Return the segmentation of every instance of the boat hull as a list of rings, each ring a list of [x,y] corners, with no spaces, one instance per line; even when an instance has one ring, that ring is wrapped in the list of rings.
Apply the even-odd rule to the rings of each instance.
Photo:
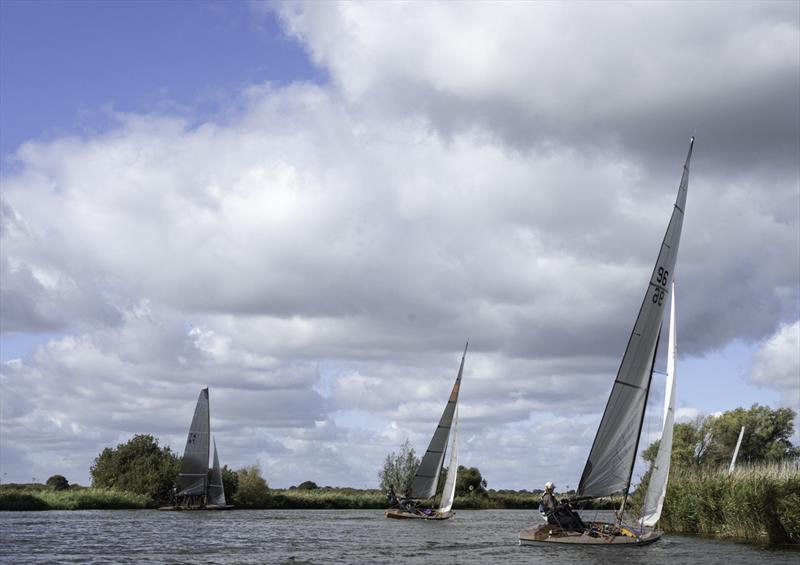
[[[159,511],[219,511],[230,510],[235,507],[232,505],[217,505],[195,506],[176,506],[163,506],[158,508]]]
[[[455,513],[451,511],[444,513],[435,512],[431,515],[427,515],[421,512],[410,512],[394,508],[386,511],[385,515],[387,518],[398,519],[427,520],[445,520],[451,518]]]
[[[586,532],[572,532],[563,530],[556,525],[546,524],[532,526],[520,532],[519,537],[519,545],[550,544],[608,546],[642,546],[651,544],[661,538],[663,531],[656,529],[646,528],[640,532],[635,532],[623,528],[624,532],[616,535],[603,533],[603,526],[613,527],[613,524],[593,523],[593,530]]]

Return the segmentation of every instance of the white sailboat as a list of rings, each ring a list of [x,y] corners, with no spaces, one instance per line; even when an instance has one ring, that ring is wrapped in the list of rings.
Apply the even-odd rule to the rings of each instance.
[[[577,500],[622,494],[623,500],[616,522],[610,523],[595,522],[567,529],[549,523],[530,527],[519,533],[520,543],[557,543],[611,545],[629,544],[644,545],[659,539],[663,532],[647,526],[639,528],[626,525],[622,520],[628,497],[661,330],[665,306],[668,300],[678,252],[688,189],[689,169],[694,140],[692,136],[690,143],[673,211],[639,311],[582,475],[577,492]]]
[[[452,508],[458,469],[458,418],[457,403],[468,344],[467,343],[452,391],[428,448],[419,465],[412,481],[409,498],[402,500],[396,505],[386,511],[386,517],[397,519],[445,520],[453,516]],[[450,459],[439,509],[419,508],[416,503],[435,497],[448,443],[451,434]]]

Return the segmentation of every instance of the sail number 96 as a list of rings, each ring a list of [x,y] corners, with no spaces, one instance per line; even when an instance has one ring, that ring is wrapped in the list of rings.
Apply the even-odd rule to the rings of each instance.
[[[665,290],[667,283],[669,271],[664,269],[663,267],[659,267],[657,274],[657,282],[663,287],[661,288],[656,287],[653,294],[652,298],[652,302],[658,305],[662,305],[665,294]]]

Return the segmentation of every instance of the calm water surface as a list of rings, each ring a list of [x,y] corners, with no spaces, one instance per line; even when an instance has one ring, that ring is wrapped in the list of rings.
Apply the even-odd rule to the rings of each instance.
[[[4,563],[185,563],[216,564],[297,563],[321,564],[338,563],[469,564],[543,564],[638,563],[649,565],[675,565],[683,563],[725,564],[800,564],[800,552],[671,535],[648,547],[609,548],[519,547],[517,535],[520,529],[537,521],[534,512],[505,510],[459,511],[453,520],[437,522],[387,520],[379,510],[176,512],[140,511],[86,511],[0,512],[0,561]]]

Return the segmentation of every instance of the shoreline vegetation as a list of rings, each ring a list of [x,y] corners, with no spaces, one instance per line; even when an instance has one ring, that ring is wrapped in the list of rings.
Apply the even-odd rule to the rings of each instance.
[[[800,461],[742,465],[730,476],[725,469],[714,470],[678,467],[672,470],[661,524],[666,533],[696,535],[764,544],[800,544]],[[107,488],[90,488],[74,485],[60,491],[42,484],[0,484],[0,511],[56,510],[145,509],[159,506],[149,497],[125,491]],[[312,489],[269,489],[257,504],[236,506],[241,509],[386,509],[386,495],[378,489],[365,489],[321,487]],[[540,499],[540,492],[490,490],[486,493],[456,497],[454,505],[455,510],[506,509],[537,510]],[[616,509],[620,499],[612,498],[593,500],[591,506],[583,504],[580,509]]]
[[[155,509],[160,505],[146,496],[116,489],[72,486],[65,490],[54,490],[44,484],[0,484],[0,511],[60,510],[115,509]],[[313,489],[269,489],[257,504],[235,504],[238,509],[387,509],[387,497],[381,490],[329,487],[321,487]],[[538,511],[541,492],[490,491],[484,494],[455,497],[454,510],[511,509]],[[619,506],[619,498],[605,498],[592,501],[594,509],[613,509]],[[428,505],[433,505],[432,501],[427,501]]]

